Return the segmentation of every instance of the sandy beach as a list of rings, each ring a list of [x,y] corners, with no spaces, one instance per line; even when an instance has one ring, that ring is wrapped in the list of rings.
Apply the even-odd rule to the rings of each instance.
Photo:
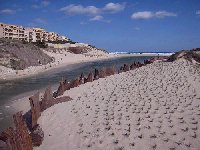
[[[65,50],[61,50],[55,53],[56,52],[49,52],[44,50],[42,51],[51,57],[52,57],[56,60],[55,61],[46,65],[36,66],[32,66],[27,68],[23,70],[14,70],[10,68],[7,68],[3,66],[0,66],[0,79],[3,80],[8,80],[13,79],[26,77],[35,75],[41,73],[58,68],[60,68],[68,65],[75,64],[92,61],[96,60],[100,60],[114,57],[114,55],[110,55],[106,53],[100,51],[94,50],[91,52],[84,54],[74,54],[69,52]],[[93,54],[94,53],[96,54]]]
[[[35,150],[46,149],[50,150],[59,149],[69,149],[73,150],[78,149],[90,149],[94,150],[101,149],[124,149],[128,150],[135,149],[137,150],[142,149],[174,149],[187,150],[189,149],[196,150],[200,148],[200,126],[199,122],[200,116],[200,96],[199,92],[200,86],[200,75],[199,66],[182,59],[172,62],[158,62],[127,72],[118,74],[89,83],[84,84],[65,92],[64,95],[70,96],[73,100],[68,102],[57,104],[44,111],[38,122],[44,132],[44,141],[40,147],[34,147]]]
[[[60,50],[56,52],[50,51],[46,51],[44,50],[42,51],[51,57],[52,57],[56,60],[55,61],[46,65],[36,66],[31,66],[23,70],[14,70],[10,68],[7,68],[3,66],[0,66],[0,80],[10,80],[20,78],[28,77],[32,76],[49,71],[49,70],[53,71],[59,68],[66,67],[70,65],[80,64],[82,63],[101,60],[113,59],[121,57],[140,56],[159,56],[155,54],[111,54],[100,51],[96,49],[92,49],[92,50],[86,53],[82,54],[75,54],[71,53],[65,49],[60,49]]]

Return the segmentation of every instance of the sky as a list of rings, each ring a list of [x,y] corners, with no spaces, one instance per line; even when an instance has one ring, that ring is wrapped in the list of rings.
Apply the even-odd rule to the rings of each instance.
[[[48,31],[52,31],[68,37],[74,41],[95,45],[96,47],[105,49],[111,52],[117,51],[132,52],[172,52],[184,49],[190,49],[200,47],[200,0],[120,0],[44,0],[0,0],[0,22],[4,23],[21,25],[25,27],[42,27]]]

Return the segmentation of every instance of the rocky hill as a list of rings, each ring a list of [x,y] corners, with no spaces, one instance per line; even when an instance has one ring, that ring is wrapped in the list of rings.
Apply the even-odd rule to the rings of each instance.
[[[83,54],[84,56],[95,57],[103,56],[108,54],[108,52],[102,49],[96,48],[95,46],[87,45],[87,46],[79,44],[80,45],[74,45],[74,44],[67,46],[69,47],[60,48],[48,47],[47,44],[43,43],[28,43],[23,41],[6,39],[0,39],[0,66],[3,66],[17,70],[22,70],[30,66],[34,66],[45,65],[49,63],[54,61],[54,57],[45,52],[59,53],[64,50],[70,52],[68,53],[77,54]]]
[[[14,69],[21,70],[31,66],[43,65],[53,61],[53,59],[42,51],[39,47],[31,43],[27,43],[22,41],[16,40],[4,39],[0,39],[0,65]]]

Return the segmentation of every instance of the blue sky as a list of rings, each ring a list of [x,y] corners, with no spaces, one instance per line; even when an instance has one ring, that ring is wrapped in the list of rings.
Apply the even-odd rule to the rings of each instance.
[[[0,22],[11,24],[22,25],[26,27],[42,27],[49,31],[53,31],[63,35],[65,35],[75,41],[87,43],[103,48],[109,51],[123,51],[146,52],[159,51],[164,52],[175,51],[183,49],[188,49],[200,47],[200,0],[125,0],[127,1],[117,0],[113,1],[109,0],[0,0]]]

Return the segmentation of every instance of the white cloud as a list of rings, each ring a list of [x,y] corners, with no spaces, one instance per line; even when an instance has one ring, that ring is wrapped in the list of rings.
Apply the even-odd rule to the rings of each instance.
[[[110,20],[105,20],[103,16],[98,15],[94,17],[89,19],[89,21],[98,21],[106,23],[110,23],[112,21]]]
[[[175,13],[164,11],[159,11],[155,13],[154,16],[158,18],[170,17],[174,17],[178,15]]]
[[[16,11],[11,9],[2,9],[1,11],[0,9],[0,14],[12,14],[16,13]]]
[[[94,16],[99,15],[105,13],[116,13],[125,9],[125,3],[121,4],[117,3],[110,3],[106,4],[103,8],[99,8],[95,6],[87,6],[77,5],[71,4],[66,6],[62,8],[60,8],[60,11],[65,13],[67,15],[92,15]]]
[[[96,16],[90,19],[90,21],[100,21],[104,19],[104,17],[99,15],[97,16]]]
[[[142,12],[137,12],[132,14],[131,18],[134,19],[148,19],[153,17],[153,13],[149,11],[144,11]]]
[[[81,5],[76,5],[72,4],[70,5],[69,5],[60,9],[60,11],[61,11],[68,15],[95,15],[99,13],[99,8],[97,8],[94,6],[89,6],[85,7]]]
[[[197,10],[196,12],[197,13],[195,14],[200,16],[200,10]]]
[[[137,12],[132,14],[131,18],[134,19],[145,19],[158,18],[173,17],[177,16],[177,14],[175,13],[164,11],[150,12],[152,11],[145,11],[141,12]]]
[[[108,5],[107,3],[103,9],[105,11],[112,12],[110,13],[115,13],[121,11],[123,11],[125,8],[126,3],[125,5],[125,3],[121,4],[117,3],[108,3]]]

